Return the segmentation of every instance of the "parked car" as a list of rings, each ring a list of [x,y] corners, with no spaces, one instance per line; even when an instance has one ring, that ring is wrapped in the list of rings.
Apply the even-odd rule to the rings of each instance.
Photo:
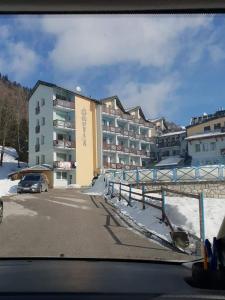
[[[42,175],[44,174],[36,173],[28,173],[30,174],[26,174],[18,184],[17,191],[18,193],[27,192],[35,192],[40,193],[43,191],[47,192],[48,190],[48,182],[46,176]]]

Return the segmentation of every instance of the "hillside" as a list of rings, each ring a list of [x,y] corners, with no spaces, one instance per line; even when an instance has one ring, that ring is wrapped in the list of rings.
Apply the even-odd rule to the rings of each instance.
[[[22,87],[19,83],[10,81],[6,75],[2,76],[0,73],[0,145],[3,145],[0,158],[0,165],[1,167],[2,156],[4,152],[4,146],[11,147],[15,148],[18,154],[20,160],[27,161],[28,139],[28,103],[27,101],[30,90],[28,88]]]

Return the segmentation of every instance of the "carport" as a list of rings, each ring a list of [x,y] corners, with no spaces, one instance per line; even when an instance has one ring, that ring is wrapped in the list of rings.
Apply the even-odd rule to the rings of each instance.
[[[47,165],[35,165],[35,166],[24,168],[15,172],[9,174],[8,177],[9,179],[13,180],[17,180],[22,179],[23,176],[29,173],[40,173],[45,175],[48,181],[49,187],[52,188],[53,186],[53,170],[51,166]]]

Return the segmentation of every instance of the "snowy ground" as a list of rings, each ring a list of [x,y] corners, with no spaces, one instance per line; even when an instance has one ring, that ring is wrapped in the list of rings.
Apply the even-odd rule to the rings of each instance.
[[[0,167],[0,197],[2,196],[11,194],[16,193],[17,183],[18,185],[18,180],[14,181],[11,181],[11,180],[7,178],[9,173],[16,171],[18,169],[17,164],[17,160],[15,160],[17,156],[16,150],[13,148],[7,147],[6,146],[5,151],[3,158],[3,165],[4,166]],[[23,167],[25,166],[24,163],[20,163],[22,168]],[[0,149],[1,151],[1,147],[0,145]]]
[[[110,200],[120,211],[120,212],[128,217],[140,227],[144,228],[171,242],[170,232],[170,228],[161,221],[161,211],[153,207],[146,206],[145,210],[142,209],[142,204],[133,200],[131,203],[132,207],[127,205],[127,201],[123,200],[119,201],[117,196]],[[166,199],[166,213],[174,227],[180,227],[199,237],[200,236],[199,229],[199,212],[198,199],[182,197],[168,197]],[[205,223],[206,238],[211,240],[215,235],[216,237],[225,215],[225,199],[205,198],[204,201]],[[103,195],[105,192],[105,184],[103,176],[100,176],[93,187],[89,189],[86,193],[94,195]],[[128,193],[123,191],[123,195],[128,199]],[[150,201],[154,204],[161,204],[157,201]],[[139,196],[132,196],[138,199],[140,199]],[[156,197],[161,195],[151,194]],[[134,191],[141,191],[136,189],[131,189]],[[114,188],[118,190],[118,185]]]

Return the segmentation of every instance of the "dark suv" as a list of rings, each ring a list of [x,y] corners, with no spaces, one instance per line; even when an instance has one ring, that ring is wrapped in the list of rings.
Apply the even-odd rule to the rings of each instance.
[[[28,173],[30,174],[26,174],[18,184],[17,191],[18,193],[27,192],[35,192],[40,193],[43,191],[47,192],[48,190],[48,183],[46,178],[43,174],[37,173]]]

